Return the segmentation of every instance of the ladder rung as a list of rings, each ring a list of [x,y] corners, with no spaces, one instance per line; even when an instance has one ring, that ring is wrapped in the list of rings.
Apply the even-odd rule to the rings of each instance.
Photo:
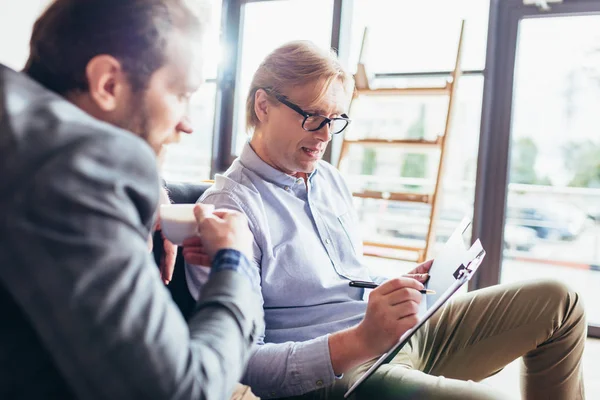
[[[404,261],[423,262],[424,249],[409,246],[393,245],[384,243],[372,242],[364,242],[363,255],[373,257],[383,258],[387,259]],[[413,253],[412,257],[408,256]]]
[[[436,87],[418,87],[396,88],[379,88],[375,89],[371,88],[367,89],[357,89],[357,95],[422,95],[429,96],[442,95],[446,95],[450,94],[451,89],[451,85],[449,83],[444,86]]]
[[[420,262],[420,260],[417,256],[417,258],[412,257],[412,258],[394,254],[385,254],[373,252],[374,253],[368,252],[363,252],[364,256],[381,258],[386,259],[398,261]]]
[[[353,145],[360,145],[372,147],[387,145],[392,146],[399,146],[422,147],[438,147],[441,143],[441,136],[440,136],[434,140],[414,139],[356,139],[348,139],[344,142]]]
[[[382,248],[397,250],[407,251],[414,252],[422,252],[424,249],[421,247],[410,246],[393,244],[389,243],[382,242],[378,242],[364,241],[363,244],[364,246]]]
[[[386,192],[378,191],[364,190],[360,192],[353,192],[354,197],[384,200],[399,201],[415,202],[429,204],[432,198],[430,194],[409,193],[393,192]]]

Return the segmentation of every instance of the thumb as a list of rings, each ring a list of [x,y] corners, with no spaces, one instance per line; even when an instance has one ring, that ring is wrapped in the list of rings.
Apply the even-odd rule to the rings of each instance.
[[[213,214],[214,209],[214,205],[210,204],[204,204],[198,203],[194,208],[194,213],[197,223],[200,223],[206,218]]]

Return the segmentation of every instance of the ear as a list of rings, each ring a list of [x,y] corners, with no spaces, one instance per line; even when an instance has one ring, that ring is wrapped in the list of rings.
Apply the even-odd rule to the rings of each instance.
[[[113,57],[108,55],[98,55],[91,59],[86,66],[86,76],[88,81],[89,91],[89,95],[99,108],[105,112],[111,112],[115,110],[122,101],[121,97],[125,96],[129,89],[129,85],[125,74],[119,61]]]
[[[269,109],[271,105],[270,100],[267,93],[262,89],[258,89],[255,94],[254,111],[259,121],[262,123],[268,121]]]

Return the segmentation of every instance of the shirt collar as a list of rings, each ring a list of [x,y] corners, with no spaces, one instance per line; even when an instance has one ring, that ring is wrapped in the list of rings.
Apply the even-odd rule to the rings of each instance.
[[[304,184],[304,180],[287,174],[274,168],[262,160],[256,153],[251,146],[249,142],[246,142],[241,152],[239,159],[243,166],[257,174],[265,180],[276,184],[282,187],[293,186],[297,184]],[[308,175],[309,181],[312,181],[313,176],[315,176],[317,172],[317,167],[315,170]]]

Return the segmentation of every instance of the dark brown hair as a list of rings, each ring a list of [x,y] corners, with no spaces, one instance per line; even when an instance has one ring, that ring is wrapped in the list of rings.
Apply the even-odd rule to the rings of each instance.
[[[190,9],[183,0],[55,0],[38,19],[34,26],[30,44],[30,56],[23,71],[49,89],[63,95],[72,91],[87,91],[86,65],[94,57],[101,54],[111,55],[120,61],[134,91],[139,91],[145,88],[152,73],[164,64],[167,42],[170,34],[176,29],[187,34],[201,34],[205,21]]]

